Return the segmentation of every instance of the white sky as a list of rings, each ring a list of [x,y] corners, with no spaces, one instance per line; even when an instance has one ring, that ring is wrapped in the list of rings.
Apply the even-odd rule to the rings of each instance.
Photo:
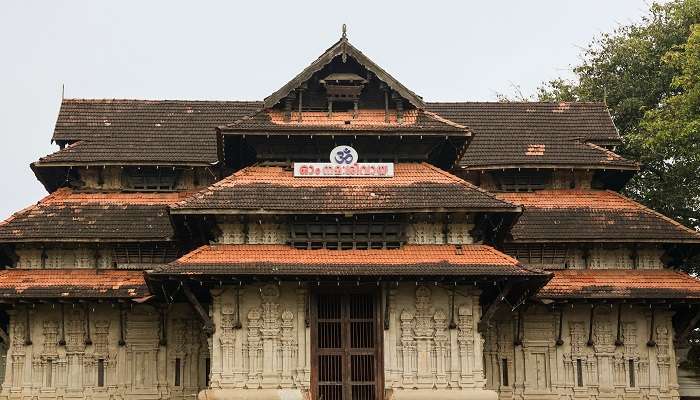
[[[595,35],[612,30],[619,24],[636,21],[648,10],[648,2],[640,0],[429,1],[245,1],[56,1],[0,1],[0,170],[4,179],[0,193],[0,220],[40,199],[46,194],[28,166],[33,160],[58,149],[49,143],[61,99],[61,84],[65,84],[66,98],[112,98],[260,100],[284,84],[339,38],[342,23],[347,23],[350,42],[427,101],[495,100],[496,93],[512,94],[514,83],[530,95],[541,82],[563,75],[570,76],[570,67],[577,62],[581,50]]]

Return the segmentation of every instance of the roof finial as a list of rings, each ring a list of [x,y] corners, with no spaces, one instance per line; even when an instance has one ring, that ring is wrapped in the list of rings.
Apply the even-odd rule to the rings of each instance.
[[[345,39],[347,38],[347,28],[346,24],[342,24],[342,38]]]

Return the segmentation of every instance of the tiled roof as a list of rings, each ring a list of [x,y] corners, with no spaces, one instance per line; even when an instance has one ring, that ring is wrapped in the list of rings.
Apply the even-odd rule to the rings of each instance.
[[[0,224],[0,242],[40,241],[160,241],[172,239],[174,232],[168,212],[168,206],[185,198],[188,193],[144,193],[78,192],[62,187],[36,204],[18,212]]]
[[[75,269],[8,269],[0,271],[0,299],[17,298],[137,298],[148,296],[148,292],[142,271],[115,270]]]
[[[429,275],[472,276],[476,275],[519,276],[546,276],[542,272],[524,267],[516,260],[488,246],[482,245],[464,245],[460,247],[453,245],[406,245],[399,249],[383,250],[302,250],[284,245],[206,245],[195,250],[167,266],[155,271],[155,274],[216,274],[316,276],[326,275],[356,276],[377,275],[385,276],[402,275]]]
[[[529,168],[575,168],[614,169],[635,170],[639,169],[638,163],[626,159],[602,147],[573,138],[539,134],[505,135],[481,135],[477,133],[472,141],[466,149],[458,164],[461,168],[472,169]]]
[[[62,103],[52,140],[71,142],[85,140],[96,143],[81,143],[68,150],[60,151],[41,160],[42,163],[81,162],[128,162],[185,164],[210,164],[218,161],[215,128],[250,114],[262,106],[262,102],[226,101],[135,100],[99,100],[65,99]]]
[[[432,131],[465,134],[466,129],[474,133],[473,141],[461,158],[461,167],[472,168],[537,165],[543,167],[550,165],[634,169],[637,165],[605,150],[587,143],[606,144],[620,143],[620,138],[603,103],[458,102],[454,103],[427,103],[426,112],[406,111],[403,124],[384,123],[384,116],[368,110],[360,110],[359,119],[353,122],[348,113],[334,112],[333,129],[356,132],[392,130],[428,134]],[[325,112],[307,113],[301,125],[297,121],[295,112],[289,123],[280,123],[280,114],[274,114],[275,123],[266,112],[256,113],[263,107],[261,102],[210,101],[97,100],[65,99],[62,104],[52,139],[62,141],[89,141],[40,159],[39,165],[96,163],[187,164],[210,164],[218,161],[215,127],[240,121],[236,129],[259,129],[262,124],[273,130],[313,130],[320,134],[329,129]],[[317,125],[311,123],[320,120],[325,123]]]
[[[590,102],[570,103],[507,102],[467,103],[429,103],[430,110],[453,121],[470,127],[475,134],[473,139],[463,154],[459,164],[462,168],[475,169],[513,167],[568,167],[585,166],[590,168],[637,169],[638,165],[594,144],[620,144],[620,137],[604,104]]]
[[[107,136],[94,137],[88,140],[82,140],[69,145],[62,149],[41,158],[34,164],[39,167],[46,166],[92,164],[107,165],[124,165],[128,164],[147,165],[173,165],[206,166],[218,163],[216,136],[213,132],[200,135],[167,131],[158,133],[156,139],[152,136],[128,132]]]
[[[700,280],[690,276],[683,272],[668,270],[648,270],[600,269],[578,270],[575,269],[555,271],[553,277],[539,292],[537,297],[548,299],[631,299],[635,298],[660,299],[700,299]]]
[[[499,200],[492,195],[459,178],[426,163],[397,163],[395,167],[395,176],[390,178],[358,178],[342,177],[332,178],[310,177],[293,177],[292,171],[281,167],[265,166],[248,167],[212,185],[173,207],[173,212],[181,213],[226,210],[237,210],[253,213],[273,211],[278,212],[370,212],[380,210],[420,210],[495,209],[505,211],[517,211],[516,207],[506,202]]]
[[[225,132],[258,132],[267,134],[269,132],[294,132],[319,131],[326,132],[351,131],[359,133],[363,131],[372,132],[394,132],[423,134],[434,133],[453,133],[465,136],[470,135],[469,128],[444,118],[431,112],[413,109],[405,111],[401,124],[397,120],[396,112],[390,114],[389,122],[385,122],[385,115],[384,110],[359,110],[353,119],[353,112],[334,112],[330,119],[327,112],[302,111],[302,121],[298,120],[298,113],[293,111],[289,121],[285,121],[283,111],[271,110],[263,110],[235,121],[221,128]]]
[[[604,103],[592,102],[559,103],[541,102],[435,102],[427,104],[427,109],[457,123],[468,126],[479,136],[507,135],[517,141],[520,136],[528,134],[540,134],[555,137],[571,137],[580,138],[593,143],[621,143],[620,137]]]
[[[511,231],[512,242],[536,242],[540,241],[555,242],[580,241],[628,242],[645,241],[662,243],[683,242],[700,242],[700,233],[686,227],[671,219],[660,214],[613,191],[593,190],[545,190],[527,193],[501,193],[495,194],[501,199],[523,206],[523,213]]]

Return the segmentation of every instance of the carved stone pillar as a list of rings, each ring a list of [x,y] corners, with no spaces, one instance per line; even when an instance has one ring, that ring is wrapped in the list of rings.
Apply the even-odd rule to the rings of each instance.
[[[401,314],[400,318],[401,322],[401,342],[402,364],[403,370],[402,374],[403,378],[403,385],[413,385],[414,381],[413,355],[415,351],[415,345],[412,332],[413,318],[413,314],[405,310]]]
[[[262,324],[260,328],[260,332],[262,341],[262,349],[263,355],[262,377],[263,383],[268,383],[273,384],[277,382],[279,377],[278,352],[280,344],[280,334],[281,326],[279,306],[279,288],[274,285],[266,285],[261,290],[262,306]]]
[[[282,322],[281,326],[282,366],[281,387],[292,387],[292,368],[294,361],[294,357],[296,346],[293,333],[294,323],[293,324],[294,314],[290,311],[286,310],[281,315]]]
[[[435,333],[434,338],[435,346],[436,368],[436,385],[439,387],[445,387],[447,384],[446,357],[447,353],[447,342],[448,338],[446,330],[447,330],[447,317],[443,311],[440,310],[435,313],[434,318]]]
[[[307,298],[308,292],[306,288],[298,288],[296,291],[296,335],[298,341],[297,348],[296,381],[305,388],[308,388],[310,377],[310,366],[309,362],[310,352],[310,345],[307,341],[306,328]],[[307,373],[307,368],[309,369]]]

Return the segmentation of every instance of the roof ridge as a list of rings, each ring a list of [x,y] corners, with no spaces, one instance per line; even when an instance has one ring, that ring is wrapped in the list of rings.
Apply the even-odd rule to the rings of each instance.
[[[250,119],[265,111],[264,104],[261,104],[261,108],[258,109],[250,113],[240,117],[232,122],[222,125],[216,127],[217,130],[224,128],[229,128],[245,120]]]
[[[436,113],[426,110],[422,110],[423,114],[427,116],[436,120],[437,121],[459,129],[463,129],[467,131],[471,136],[473,133],[469,127],[465,125],[457,123],[442,116]]]
[[[700,240],[700,232],[694,229],[690,228],[675,220],[638,202],[619,193],[611,190],[605,190],[608,192],[612,193],[618,197],[629,201],[635,204],[641,210],[655,215],[667,221],[691,234],[695,235]]]
[[[636,164],[638,168],[639,166],[639,162],[632,160],[630,160],[606,148],[593,143],[588,141],[589,140],[584,140],[583,143],[584,143],[590,147],[601,151],[611,156],[617,160],[620,161],[626,161],[630,163]]]
[[[180,263],[188,260],[200,253],[208,248],[212,247],[215,245],[220,245],[220,243],[210,244],[212,243],[208,244],[205,244],[191,251],[169,263],[170,264],[176,265]]]
[[[8,224],[18,217],[27,213],[37,208],[48,200],[65,194],[65,192],[71,191],[71,188],[61,187],[50,193],[46,195],[35,203],[28,206],[13,213],[8,217],[0,222],[0,227],[4,226]]]

